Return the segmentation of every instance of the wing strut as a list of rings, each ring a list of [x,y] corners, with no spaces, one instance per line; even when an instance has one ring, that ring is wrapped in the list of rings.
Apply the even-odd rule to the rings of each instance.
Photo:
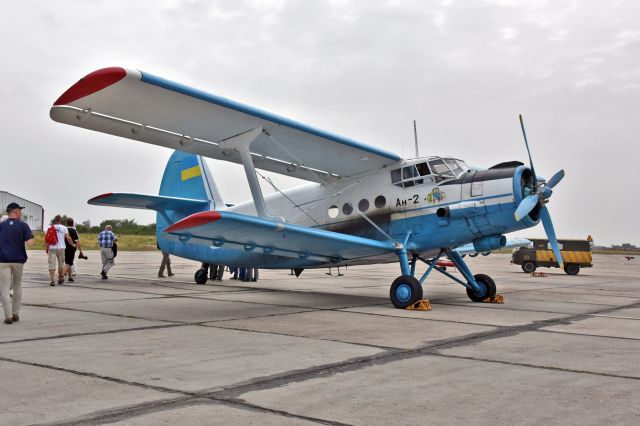
[[[248,181],[258,216],[269,219],[274,219],[285,222],[283,218],[270,216],[267,210],[263,195],[258,179],[250,149],[251,144],[263,133],[263,127],[258,127],[219,142],[219,146],[223,149],[223,155],[230,150],[234,150],[239,153],[244,167],[246,176]]]

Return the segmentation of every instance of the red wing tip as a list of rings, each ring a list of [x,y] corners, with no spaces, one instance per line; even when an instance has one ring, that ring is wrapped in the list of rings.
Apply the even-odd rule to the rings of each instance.
[[[65,105],[103,89],[119,81],[125,77],[127,73],[125,69],[120,67],[111,67],[98,70],[91,73],[82,78],[61,95],[55,102],[53,106],[60,105]]]
[[[111,192],[109,193],[107,193],[99,195],[88,200],[88,204],[89,203],[105,198],[106,198],[113,195],[113,193]]]
[[[199,226],[219,220],[221,218],[221,214],[216,211],[205,211],[207,212],[202,212],[191,215],[175,223],[164,230],[164,232],[173,232],[178,231],[184,229],[191,228]]]

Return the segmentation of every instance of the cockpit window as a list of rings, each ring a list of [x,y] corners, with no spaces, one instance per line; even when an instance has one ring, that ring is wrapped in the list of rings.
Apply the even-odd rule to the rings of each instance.
[[[463,171],[462,169],[454,159],[444,159],[445,163],[454,174],[456,176],[460,175]]]
[[[416,167],[420,176],[426,176],[431,174],[430,170],[426,162],[422,163],[416,164]]]
[[[438,182],[459,177],[469,169],[463,161],[452,158],[431,157],[428,161],[406,166],[391,171],[391,178],[392,184],[401,187],[410,187],[432,181]]]
[[[429,162],[429,164],[434,172],[435,173],[445,178],[451,178],[456,177],[454,173],[449,168],[445,163],[444,159],[436,159]]]
[[[402,187],[410,187],[416,185],[423,184],[424,182],[415,165],[403,167],[400,169],[396,169],[391,171],[392,184]]]
[[[456,160],[458,164],[461,168],[464,171],[462,172],[467,172],[469,169],[468,165],[463,161],[461,160]]]

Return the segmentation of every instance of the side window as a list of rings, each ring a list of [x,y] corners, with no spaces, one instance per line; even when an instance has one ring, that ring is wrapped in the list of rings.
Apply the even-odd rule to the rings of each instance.
[[[328,212],[327,212],[329,217],[332,218],[332,219],[337,217],[339,213],[339,210],[337,206],[333,205],[329,207]]]
[[[386,203],[386,199],[384,196],[380,195],[381,196],[377,196],[374,202],[376,207],[377,208],[381,208],[385,207]]]
[[[348,215],[349,215],[353,212],[353,208],[351,204],[347,202],[343,205],[342,210],[343,214]]]
[[[400,183],[401,179],[401,169],[396,169],[391,171],[391,178],[392,184],[396,184]]]
[[[558,242],[559,249],[562,250],[563,250],[563,243]],[[550,243],[547,243],[547,248],[548,250],[552,250],[553,249]]]
[[[368,200],[366,199],[361,199],[358,205],[358,209],[362,212],[366,212],[369,208],[370,205]]]

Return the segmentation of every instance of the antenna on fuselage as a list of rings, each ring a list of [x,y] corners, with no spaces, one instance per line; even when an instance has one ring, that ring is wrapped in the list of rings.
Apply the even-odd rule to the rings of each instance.
[[[418,158],[419,156],[418,140],[417,135],[417,131],[416,122],[417,121],[413,120],[414,133],[415,145],[415,157]]]

